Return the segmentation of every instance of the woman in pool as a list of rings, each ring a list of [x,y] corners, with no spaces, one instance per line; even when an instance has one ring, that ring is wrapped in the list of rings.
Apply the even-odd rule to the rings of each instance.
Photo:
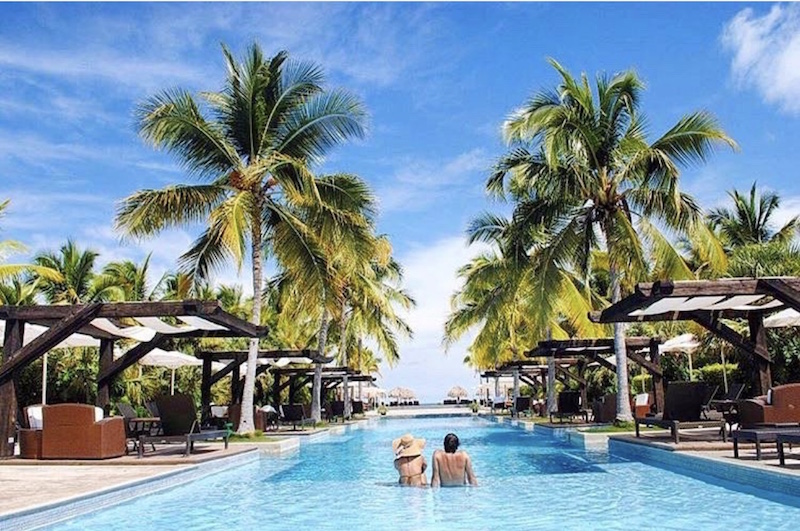
[[[427,484],[425,473],[427,466],[424,456],[421,454],[426,442],[425,439],[416,439],[410,434],[406,434],[392,442],[392,447],[395,455],[394,466],[400,475],[399,480],[399,485],[412,486],[426,486]]]

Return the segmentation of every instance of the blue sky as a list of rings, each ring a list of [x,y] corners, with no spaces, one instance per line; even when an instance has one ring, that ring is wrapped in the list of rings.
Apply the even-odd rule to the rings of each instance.
[[[460,342],[444,357],[439,344],[451,293],[459,286],[453,272],[477,251],[464,245],[463,233],[469,219],[485,209],[502,209],[488,201],[482,189],[488,167],[503,150],[499,129],[503,119],[537,89],[554,87],[557,78],[544,59],[554,57],[574,73],[636,69],[648,85],[643,104],[654,137],[685,113],[703,108],[714,113],[742,150],[715,155],[704,167],[684,170],[683,186],[709,208],[723,203],[727,189],[748,187],[754,181],[783,195],[782,219],[800,212],[799,151],[795,147],[800,134],[800,8],[794,5],[578,3],[560,4],[357,4],[353,3],[207,4],[3,4],[0,10],[0,197],[13,200],[9,215],[2,221],[3,237],[21,240],[33,251],[56,248],[70,236],[101,252],[101,260],[140,259],[151,250],[156,273],[174,267],[177,256],[188,247],[196,228],[172,231],[148,242],[121,243],[111,229],[115,202],[136,190],[185,181],[173,159],[142,144],[133,128],[133,108],[146,96],[175,85],[195,91],[219,89],[224,75],[219,43],[226,42],[238,55],[256,39],[269,54],[285,48],[294,57],[323,64],[331,86],[345,87],[361,96],[370,110],[370,133],[365,140],[334,151],[319,170],[356,172],[370,182],[381,199],[380,231],[388,233],[406,272],[406,284],[420,304],[408,318],[417,333],[414,340],[404,344],[400,366],[383,369],[383,386],[405,385],[416,388],[424,399],[437,400],[454,384],[475,387],[475,375],[461,364],[467,342]],[[249,284],[248,276],[232,270],[220,273],[219,281]]]

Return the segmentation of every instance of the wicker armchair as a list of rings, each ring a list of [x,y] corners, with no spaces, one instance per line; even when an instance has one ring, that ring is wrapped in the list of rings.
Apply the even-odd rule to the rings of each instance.
[[[121,417],[102,418],[95,407],[87,404],[58,404],[44,406],[42,410],[43,424],[41,439],[41,459],[104,459],[123,456],[126,452],[125,420]]]

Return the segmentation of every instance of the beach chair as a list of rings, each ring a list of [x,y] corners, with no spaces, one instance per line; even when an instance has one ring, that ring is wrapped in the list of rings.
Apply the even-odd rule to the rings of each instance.
[[[718,426],[724,442],[728,441],[727,437],[724,420],[701,419],[703,406],[708,400],[708,385],[704,382],[672,382],[668,384],[665,396],[664,413],[658,416],[650,415],[635,419],[635,429],[636,437],[640,437],[640,425],[655,426],[670,429],[673,440],[676,444],[680,442],[680,429]]]
[[[279,421],[287,425],[292,424],[294,430],[296,430],[298,425],[303,429],[305,424],[309,423],[313,425],[313,420],[305,416],[304,408],[302,404],[283,404],[279,407],[280,417]]]
[[[363,415],[364,413],[364,405],[363,401],[358,400],[360,401],[352,401],[351,406],[353,416],[354,415]]]
[[[145,443],[180,442],[186,443],[184,456],[190,455],[194,448],[194,442],[204,440],[212,440],[222,438],[226,449],[228,448],[229,431],[216,429],[208,430],[201,429],[194,403],[191,397],[180,394],[157,397],[156,405],[160,415],[161,435],[149,435],[143,434],[139,435],[138,455],[141,459],[144,454],[144,447]]]
[[[704,398],[703,403],[701,407],[701,414],[704,418],[708,418],[708,414],[712,409],[712,404],[719,390],[719,386],[707,386],[706,394]]]
[[[531,397],[525,396],[526,397],[520,396],[515,398],[514,411],[517,416],[524,412],[527,413],[527,416],[531,416]]]
[[[331,420],[338,418],[343,422],[345,421],[344,414],[344,401],[332,401],[331,404],[331,412],[330,414]]]
[[[588,412],[582,408],[580,391],[563,391],[558,395],[557,402],[557,412],[550,412],[550,422],[553,423],[553,417],[556,416],[559,418],[559,422],[563,422],[563,418],[569,418],[570,423],[575,416],[582,416],[585,422],[588,422]]]

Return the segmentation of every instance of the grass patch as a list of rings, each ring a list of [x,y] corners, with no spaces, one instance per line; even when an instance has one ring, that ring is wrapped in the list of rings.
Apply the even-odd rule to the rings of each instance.
[[[635,422],[616,422],[613,424],[591,427],[581,431],[592,433],[620,433],[635,432]],[[640,431],[655,431],[660,430],[663,428],[655,427],[651,427],[640,425]]]
[[[264,435],[263,432],[257,430],[256,432],[246,435],[232,434],[229,439],[229,442],[234,443],[248,443],[271,442],[277,442],[286,439],[286,437],[268,435]]]

